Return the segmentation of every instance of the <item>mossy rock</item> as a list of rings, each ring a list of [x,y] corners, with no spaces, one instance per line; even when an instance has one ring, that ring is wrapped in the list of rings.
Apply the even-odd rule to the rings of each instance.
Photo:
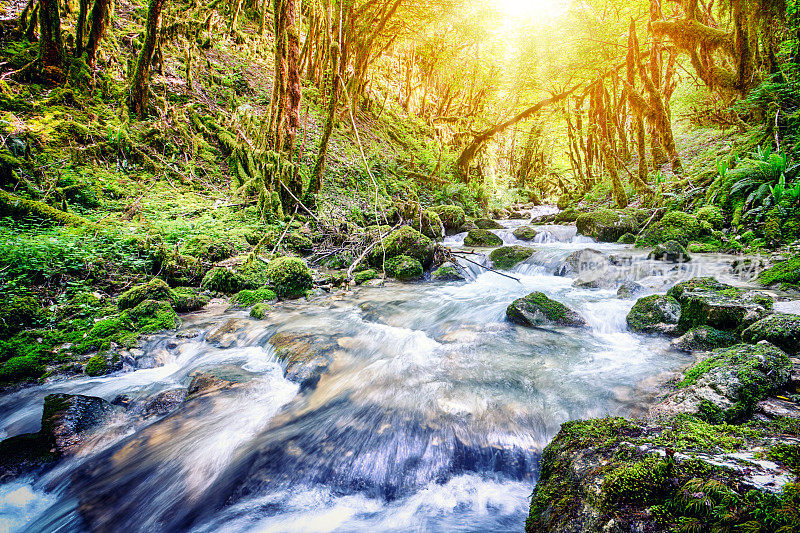
[[[384,256],[384,249],[386,259],[402,255],[414,258],[418,261],[425,267],[429,266],[433,260],[434,248],[433,242],[427,237],[423,235],[413,228],[409,226],[402,226],[387,236],[383,241],[383,249],[379,243],[373,250],[370,255],[370,261],[373,266],[381,266]]]
[[[45,365],[36,357],[32,356],[19,356],[10,358],[0,366],[0,382],[14,383],[31,379],[38,379],[45,373],[46,369]]]
[[[737,335],[729,331],[718,330],[709,326],[703,325],[691,329],[680,337],[672,341],[671,346],[676,349],[686,352],[703,351],[709,351],[732,346],[740,342]]]
[[[135,322],[137,330],[141,333],[153,333],[168,329],[175,329],[180,325],[180,320],[169,302],[152,300],[145,300],[132,309],[128,311],[128,316]]]
[[[775,313],[768,316],[754,323],[745,329],[742,333],[742,339],[750,343],[756,343],[760,341],[765,340],[790,354],[796,354],[800,353],[800,316],[796,315]]]
[[[787,354],[769,343],[763,341],[755,345],[740,344],[727,348],[716,350],[707,358],[691,366],[684,374],[684,379],[676,385],[680,390],[654,409],[655,415],[681,413],[695,415],[711,423],[738,422],[752,415],[756,404],[787,384],[792,365]]]
[[[42,309],[39,303],[33,296],[25,295],[18,295],[9,297],[0,303],[0,338],[8,337],[25,328],[38,325],[42,322]]]
[[[531,241],[535,239],[536,235],[538,235],[538,231],[534,228],[530,226],[521,226],[516,229],[513,232],[514,237],[520,240]]]
[[[432,280],[437,281],[464,281],[466,278],[458,269],[454,263],[446,262],[434,271],[431,275]]]
[[[274,290],[278,296],[285,298],[296,298],[304,296],[313,288],[313,279],[311,271],[302,259],[294,257],[284,256],[273,260],[268,263],[266,273]]]
[[[206,235],[200,235],[189,238],[182,246],[180,252],[183,254],[191,256],[199,260],[204,260],[213,263],[225,260],[233,255],[236,251],[236,247],[234,243],[229,241],[216,239]]]
[[[260,319],[264,319],[273,308],[274,307],[270,304],[264,303],[256,303],[250,311],[249,316],[253,318]]]
[[[685,282],[678,283],[668,291],[668,294],[677,300],[681,305],[680,319],[678,324],[680,331],[687,331],[695,326],[706,325],[722,330],[740,331],[764,316],[771,310],[773,303],[772,298],[759,292],[738,288],[719,282],[713,278],[694,278]]]
[[[416,280],[421,278],[423,274],[423,268],[421,263],[416,259],[408,256],[400,255],[387,260],[385,264],[385,268],[387,275],[402,281],[412,280]]]
[[[683,263],[691,261],[691,257],[683,246],[677,241],[671,240],[656,246],[648,255],[648,259],[655,260],[660,260],[671,263]]]
[[[554,216],[553,221],[556,224],[560,224],[571,223],[576,222],[581,213],[574,208],[570,207],[561,211]]]
[[[448,232],[457,232],[463,225],[465,223],[466,217],[464,210],[460,206],[450,205],[439,205],[431,208],[431,210],[437,214],[447,233]]]
[[[132,309],[145,300],[153,300],[172,301],[173,297],[171,290],[165,281],[159,278],[154,278],[146,283],[138,285],[126,291],[119,296],[117,303],[120,310]]]
[[[438,214],[432,210],[423,210],[420,215],[412,220],[412,227],[427,237],[434,239],[441,239],[444,235],[444,227]]]
[[[506,313],[508,320],[521,325],[531,327],[543,325],[554,324],[562,326],[583,327],[587,325],[585,319],[579,314],[558,301],[551,299],[541,292],[533,292],[522,298],[517,299],[507,308]]]
[[[255,288],[245,277],[238,273],[223,267],[215,267],[208,272],[204,277],[201,283],[201,289],[216,292],[228,294],[233,294],[245,289]]]
[[[208,304],[211,298],[209,293],[192,287],[177,287],[172,290],[172,300],[175,310],[179,312],[190,312],[200,310]]]
[[[361,271],[357,272],[353,275],[353,279],[356,284],[360,285],[367,281],[377,278],[379,276],[379,272],[374,269],[368,269]]]
[[[626,233],[620,237],[617,241],[617,243],[622,244],[634,244],[636,241],[636,236],[632,233]]]
[[[724,217],[721,207],[714,205],[705,205],[698,210],[695,214],[698,220],[708,222],[714,230],[721,230],[724,225]]]
[[[711,235],[711,226],[703,224],[696,216],[679,211],[670,211],[656,224],[652,225],[637,243],[643,245],[653,245],[668,241],[676,241],[683,246],[687,246],[690,242],[695,241],[702,242],[707,237]]]
[[[266,288],[251,290],[242,290],[232,297],[230,301],[232,306],[245,308],[246,307],[251,307],[258,303],[269,302],[278,298],[277,297],[276,293],[270,289]]]
[[[171,287],[182,286],[196,286],[201,282],[208,270],[208,266],[198,259],[189,255],[174,254],[165,259],[162,264],[160,275]]]
[[[476,229],[469,231],[465,238],[464,243],[465,246],[487,247],[495,247],[502,246],[503,242],[501,238],[490,231],[485,229]]]
[[[504,246],[491,251],[490,258],[495,268],[507,270],[528,259],[533,254],[534,250],[530,247],[516,246]]]
[[[111,371],[112,367],[105,355],[101,354],[96,354],[88,360],[84,368],[85,374],[91,377],[95,377],[107,374]]]
[[[636,233],[638,225],[636,218],[632,214],[625,211],[606,209],[602,209],[592,212],[579,215],[576,220],[577,229],[580,234],[592,237],[602,242],[615,242],[626,233]]]
[[[677,334],[681,308],[680,303],[673,296],[655,295],[650,295],[637,300],[626,317],[627,324],[630,330],[639,333],[656,333],[670,335]]]
[[[778,263],[763,271],[758,277],[758,282],[766,286],[770,286],[783,283],[792,284],[800,284],[800,255],[796,255]]]
[[[503,229],[504,227],[499,223],[491,219],[481,218],[475,220],[474,223],[479,229],[489,230],[492,229]]]

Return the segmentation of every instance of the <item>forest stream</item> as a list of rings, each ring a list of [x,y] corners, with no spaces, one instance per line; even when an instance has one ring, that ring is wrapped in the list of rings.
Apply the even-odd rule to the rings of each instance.
[[[648,260],[645,251],[575,235],[575,226],[534,226],[539,232],[533,242],[517,241],[511,231],[528,220],[503,220],[504,229],[494,231],[505,243],[534,247],[533,256],[506,273],[519,281],[462,261],[466,282],[428,282],[360,287],[281,304],[259,321],[216,300],[206,310],[184,316],[181,329],[154,336],[126,364],[126,370],[102,377],[64,380],[24,389],[0,398],[0,435],[4,438],[39,429],[44,396],[57,392],[95,396],[124,405],[73,455],[39,476],[0,485],[0,513],[7,531],[415,531],[519,531],[527,515],[541,451],[566,420],[609,415],[641,415],[671,377],[695,359],[670,347],[668,338],[629,333],[624,319],[635,300],[616,297],[621,279],[637,280],[649,293],[663,292],[679,280],[710,275],[724,282],[741,285],[731,267],[736,256],[703,253],[684,265]],[[506,321],[506,306],[532,291],[540,291],[580,312],[590,325],[584,328],[525,328]],[[605,288],[579,288],[563,268],[571,253],[590,248],[611,259],[615,279]],[[199,370],[231,383],[219,390],[192,396],[166,415],[146,416],[143,406],[155,395],[185,389]],[[289,380],[281,348],[303,358],[302,379]],[[464,233],[444,240],[453,250],[463,248]],[[465,256],[488,266],[487,255]]]

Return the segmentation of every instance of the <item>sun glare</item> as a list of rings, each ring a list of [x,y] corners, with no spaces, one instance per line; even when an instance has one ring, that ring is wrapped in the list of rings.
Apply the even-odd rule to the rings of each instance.
[[[557,17],[563,13],[569,8],[570,0],[493,0],[499,9],[507,18],[528,19],[536,17],[551,18]]]

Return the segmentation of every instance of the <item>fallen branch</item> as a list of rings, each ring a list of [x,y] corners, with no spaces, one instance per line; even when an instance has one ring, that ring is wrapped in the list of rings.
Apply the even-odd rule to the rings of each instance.
[[[393,231],[399,227],[399,224],[393,227],[388,231],[384,234],[379,234],[379,240],[374,242],[365,249],[361,254],[351,265],[348,269],[347,274],[347,279],[351,278],[354,269],[378,244],[383,244],[383,239],[387,236]]]
[[[506,274],[471,260],[465,257],[459,257],[459,259],[466,261],[486,270],[490,271],[497,274],[514,280],[521,284],[522,283],[519,278]],[[453,252],[448,249],[448,253],[452,255],[453,254],[457,254],[462,252]]]

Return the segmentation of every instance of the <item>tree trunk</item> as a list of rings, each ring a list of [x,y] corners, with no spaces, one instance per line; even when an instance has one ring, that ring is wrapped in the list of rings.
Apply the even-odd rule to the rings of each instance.
[[[309,185],[309,193],[316,194],[321,190],[322,184],[322,180],[325,169],[328,145],[336,116],[336,112],[339,96],[339,51],[340,47],[337,41],[330,45],[330,90],[326,120],[320,142],[319,149]],[[329,23],[326,32],[330,36],[330,25]]]
[[[50,69],[51,73],[45,73],[45,77],[54,79],[63,76],[64,59],[65,55],[61,33],[59,0],[39,0],[39,23],[40,28],[38,61],[43,72]]]
[[[79,57],[82,55],[83,51],[86,28],[86,23],[88,11],[89,0],[80,0],[79,7],[78,16],[76,24],[76,56]]]
[[[87,53],[87,62],[91,67],[94,63],[99,44],[105,33],[108,21],[109,15],[110,0],[95,0],[91,14],[91,27],[86,49]],[[86,0],[81,0],[82,3]]]
[[[158,35],[158,28],[162,9],[165,0],[149,0],[145,39],[137,61],[135,71],[131,81],[129,100],[129,106],[132,112],[142,119],[145,115],[149,85],[150,67]]]

